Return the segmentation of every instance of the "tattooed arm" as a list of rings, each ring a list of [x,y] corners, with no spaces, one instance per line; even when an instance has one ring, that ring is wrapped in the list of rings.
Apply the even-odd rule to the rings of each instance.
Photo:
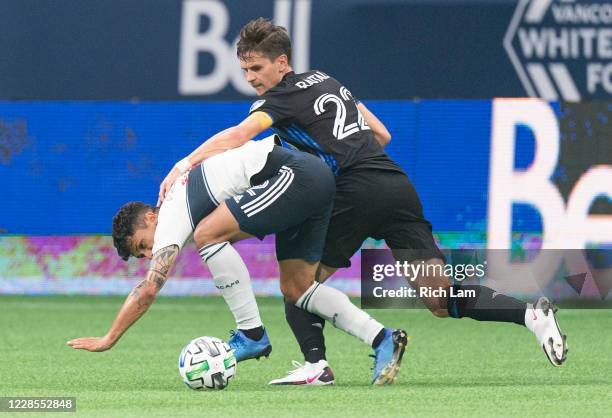
[[[145,279],[140,282],[130,293],[117,315],[108,333],[103,337],[97,337],[79,338],[69,341],[67,344],[73,348],[78,349],[84,349],[90,351],[104,351],[112,348],[129,327],[139,319],[148,309],[155,299],[157,294],[165,284],[170,270],[174,264],[180,248],[176,245],[171,245],[156,252],[153,256],[149,270]]]

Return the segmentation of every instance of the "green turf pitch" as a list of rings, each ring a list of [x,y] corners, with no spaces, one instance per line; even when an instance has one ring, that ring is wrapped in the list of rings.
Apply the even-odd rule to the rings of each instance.
[[[159,298],[145,316],[107,353],[92,353],[73,350],[64,344],[74,337],[103,335],[106,331],[124,298],[112,297],[6,297],[0,297],[0,396],[73,396],[77,398],[77,415],[112,417],[145,416],[149,417],[322,416],[544,416],[612,416],[612,310],[567,310],[559,312],[560,325],[567,334],[570,350],[567,363],[558,370],[549,365],[531,333],[516,325],[477,322],[470,320],[436,319],[426,311],[377,310],[370,312],[385,324],[404,327],[412,338],[397,385],[387,387],[369,386],[371,361],[367,356],[371,350],[359,341],[329,326],[326,332],[329,359],[337,378],[336,387],[268,387],[266,382],[283,375],[291,366],[291,359],[300,360],[299,350],[285,321],[281,300],[274,298],[258,299],[274,347],[270,359],[237,364],[237,375],[225,391],[193,392],[180,383],[176,360],[183,345],[196,336],[211,335],[226,339],[234,321],[221,298]]]

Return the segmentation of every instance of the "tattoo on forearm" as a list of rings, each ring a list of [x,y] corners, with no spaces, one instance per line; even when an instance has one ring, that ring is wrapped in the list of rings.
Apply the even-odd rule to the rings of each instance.
[[[141,290],[142,288],[145,284],[145,280],[143,280],[131,291],[130,296],[134,298],[140,308],[150,305],[150,301],[149,303],[146,299],[141,298]]]
[[[129,295],[134,298],[140,308],[147,307],[153,303],[152,298],[148,297],[143,297],[142,288],[151,284],[153,284],[158,292],[163,287],[167,279],[170,270],[174,263],[179,251],[179,247],[173,244],[172,246],[166,247],[158,251],[153,255],[150,268],[146,278],[139,283]]]
[[[170,270],[174,263],[179,251],[179,247],[176,244],[159,250],[153,256],[150,269],[145,280],[146,282],[153,283],[156,287],[158,291],[163,287],[167,279]]]
[[[155,285],[158,291],[162,288],[165,283],[166,277],[163,272],[158,270],[152,269],[149,273],[147,280],[152,281]]]
[[[142,307],[150,305],[151,304],[147,302],[147,300],[142,298],[141,295],[142,295],[141,291],[143,287],[145,284],[145,280],[142,280],[132,291],[130,294],[133,298],[135,298],[138,305],[138,306],[142,308]]]

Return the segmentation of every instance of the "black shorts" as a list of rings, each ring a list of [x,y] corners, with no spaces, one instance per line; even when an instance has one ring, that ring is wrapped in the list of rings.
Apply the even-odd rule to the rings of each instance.
[[[226,200],[226,204],[240,226],[241,230],[262,239],[266,235],[276,233],[276,254],[279,261],[287,259],[301,259],[309,261],[319,261],[322,256],[326,233],[332,209],[335,186],[335,179],[330,169],[320,159],[309,154],[290,150],[275,146],[274,150],[269,154],[267,162],[262,171],[251,178],[252,187],[242,194]]]
[[[401,172],[365,168],[348,170],[336,178],[336,193],[332,215],[328,229],[324,252],[321,262],[330,267],[339,268],[351,266],[350,258],[361,246],[364,240],[370,237],[379,240],[383,239],[391,250],[418,250],[416,251],[394,251],[394,257],[409,262],[417,259],[444,258],[433,238],[431,225],[423,215],[421,202],[414,187],[406,175]]]

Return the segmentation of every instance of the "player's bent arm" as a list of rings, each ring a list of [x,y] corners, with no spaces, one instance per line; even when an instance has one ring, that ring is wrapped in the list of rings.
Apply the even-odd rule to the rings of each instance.
[[[190,154],[187,158],[193,167],[208,158],[219,153],[242,146],[247,142],[271,126],[273,121],[267,113],[261,112],[254,112],[245,119],[239,124],[218,133],[206,141]]]
[[[239,124],[224,130],[214,135],[202,144],[188,156],[177,163],[163,181],[160,187],[157,206],[160,206],[174,182],[179,176],[208,158],[219,153],[236,148],[244,144],[271,126],[273,122],[271,118],[267,113],[261,112],[254,112],[245,119]]]
[[[128,296],[120,309],[107,334],[103,337],[79,338],[68,342],[68,345],[76,349],[84,349],[90,351],[104,351],[112,348],[129,327],[135,323],[148,309],[156,298],[157,294],[165,284],[170,270],[174,264],[180,248],[176,245],[171,245],[156,252],[153,256],[149,270],[145,279],[135,286]]]
[[[391,139],[391,135],[382,122],[371,112],[370,112],[362,102],[357,104],[357,107],[363,116],[366,122],[373,132],[376,139],[383,148],[389,143]]]
[[[148,273],[145,279],[138,284],[128,296],[124,304],[115,319],[107,335],[114,344],[132,324],[136,322],[150,307],[158,293],[164,285],[168,277],[169,272],[174,264],[180,248],[176,245],[172,245],[159,250],[153,255]]]

